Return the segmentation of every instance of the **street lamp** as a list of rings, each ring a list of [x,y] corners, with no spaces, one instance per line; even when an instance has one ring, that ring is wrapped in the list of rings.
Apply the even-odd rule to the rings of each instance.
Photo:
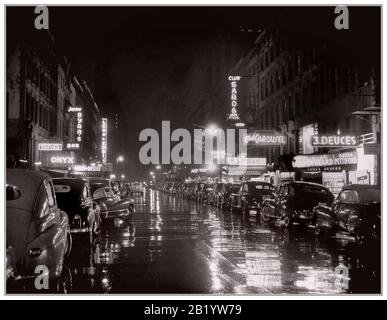
[[[124,157],[121,155],[120,155],[116,158],[116,162],[118,165],[118,162],[123,162],[124,161]]]
[[[149,174],[152,176],[154,175],[154,172],[152,171],[151,170]]]
[[[158,170],[162,169],[161,168],[161,165],[157,165],[156,168]]]

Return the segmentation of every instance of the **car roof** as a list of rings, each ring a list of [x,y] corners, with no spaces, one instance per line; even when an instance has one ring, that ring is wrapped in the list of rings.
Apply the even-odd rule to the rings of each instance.
[[[65,177],[67,178],[54,178],[52,179],[54,184],[58,184],[58,182],[60,183],[64,183],[75,186],[80,186],[86,184],[88,184],[88,181],[82,178],[69,178]]]
[[[246,183],[251,184],[259,184],[264,185],[273,186],[273,184],[263,181],[246,181]]]
[[[314,186],[327,189],[325,186],[317,183],[301,181],[294,181],[292,182],[288,182],[283,185],[301,186]]]
[[[38,193],[43,182],[47,179],[52,178],[47,174],[36,170],[20,169],[7,169],[6,176],[6,183],[18,187],[21,193],[21,195],[18,199],[7,201],[7,207],[19,208],[30,211],[33,210]]]
[[[360,184],[352,184],[343,187],[342,190],[356,190],[367,189],[371,189],[380,190],[380,186],[376,185]]]

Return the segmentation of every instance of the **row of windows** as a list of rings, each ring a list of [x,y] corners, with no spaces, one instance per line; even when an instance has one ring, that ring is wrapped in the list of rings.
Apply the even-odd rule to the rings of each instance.
[[[57,132],[57,115],[56,111],[48,107],[43,103],[37,99],[28,92],[27,91],[25,98],[25,112],[26,119],[29,119],[52,134],[55,135]]]
[[[41,91],[56,108],[57,104],[57,94],[58,90],[56,86],[52,81],[47,75],[43,68],[37,66],[34,62],[27,58],[26,65],[26,78],[31,81],[33,85]]]

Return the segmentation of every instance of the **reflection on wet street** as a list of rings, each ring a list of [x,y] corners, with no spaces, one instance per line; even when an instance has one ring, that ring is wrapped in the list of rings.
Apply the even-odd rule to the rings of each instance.
[[[118,219],[104,222],[100,237],[96,239],[92,250],[74,245],[66,270],[68,293],[196,293],[293,294],[378,293],[380,289],[380,259],[378,249],[370,250],[361,250],[354,245],[353,239],[338,234],[334,239],[316,239],[312,231],[296,225],[290,230],[285,229],[280,223],[265,224],[254,216],[245,216],[205,205],[199,206],[194,202],[148,189],[143,196],[135,199],[136,212],[132,220],[128,221]]]

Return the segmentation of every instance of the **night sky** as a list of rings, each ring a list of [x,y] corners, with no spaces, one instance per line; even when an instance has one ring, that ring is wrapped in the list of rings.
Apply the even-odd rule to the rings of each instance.
[[[249,49],[248,43],[252,43],[257,35],[239,31],[241,25],[255,30],[269,28],[281,28],[294,35],[299,34],[300,44],[307,39],[315,42],[330,36],[333,44],[332,52],[337,42],[337,57],[345,58],[347,51],[368,59],[379,59],[380,45],[380,11],[378,7],[350,9],[350,29],[338,33],[333,26],[334,17],[333,7],[307,9],[303,8],[237,7],[100,7],[50,7],[50,30],[70,63],[77,77],[85,80],[91,89],[103,116],[111,117],[117,112],[120,116],[121,133],[127,147],[119,152],[126,157],[125,166],[127,176],[136,179],[142,178],[149,168],[144,168],[138,161],[139,142],[138,135],[141,130],[150,126],[150,114],[157,112],[156,98],[166,83],[177,86],[187,77],[193,53],[189,48],[219,32],[229,32],[235,39],[246,43],[246,49]]]

